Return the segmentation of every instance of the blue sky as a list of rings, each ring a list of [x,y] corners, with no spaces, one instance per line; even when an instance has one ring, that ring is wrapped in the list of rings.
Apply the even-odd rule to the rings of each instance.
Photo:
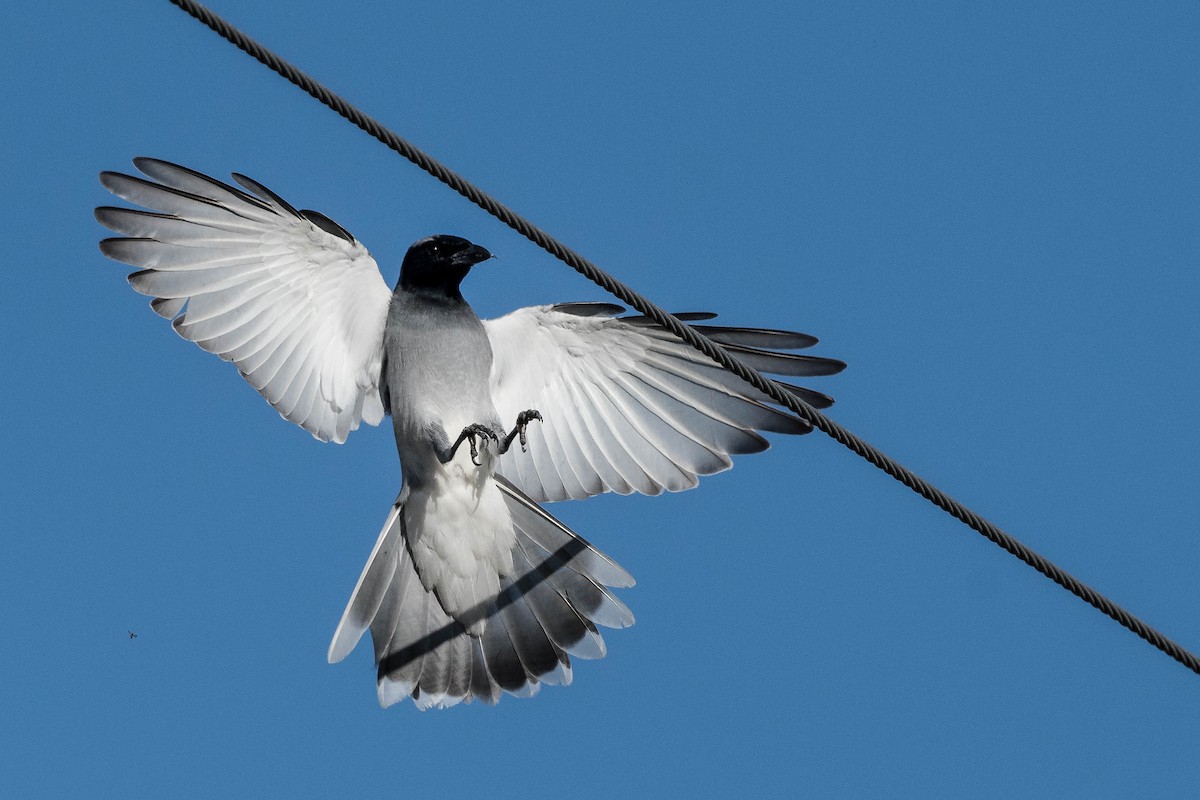
[[[609,635],[606,660],[578,663],[573,687],[443,713],[377,708],[369,647],[334,667],[324,663],[327,642],[399,484],[388,431],[363,428],[344,447],[320,444],[281,419],[224,364],[175,336],[124,283],[125,268],[100,256],[91,208],[110,201],[95,174],[150,154],[222,176],[235,169],[340,222],[371,248],[390,283],[408,243],[434,231],[468,236],[501,256],[464,288],[485,317],[532,303],[605,298],[591,285],[161,1],[11,7],[0,40],[7,111],[0,117],[8,278],[0,298],[4,365],[0,585],[2,779],[14,797],[259,796],[572,796],[1051,797],[1194,797],[1200,679],[820,435],[784,441],[687,493],[661,498],[604,498],[551,509],[633,572],[640,583],[624,595],[639,623]],[[817,353],[847,360],[847,372],[811,384],[838,397],[832,416],[1194,651],[1198,649],[1200,324],[1200,7],[1193,3],[834,4],[276,3],[213,0],[213,8],[607,269],[672,310],[717,310],[728,323],[791,327],[822,337]]]

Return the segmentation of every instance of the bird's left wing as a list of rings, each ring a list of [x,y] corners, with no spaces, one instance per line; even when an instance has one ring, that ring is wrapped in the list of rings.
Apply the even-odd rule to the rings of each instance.
[[[346,229],[316,211],[298,211],[267,188],[241,175],[233,176],[248,192],[170,162],[138,157],[134,165],[154,181],[112,172],[101,173],[102,184],[117,196],[151,210],[99,207],[95,214],[100,223],[123,236],[100,242],[105,256],[142,268],[128,277],[134,290],[155,298],[150,304],[157,314],[171,320],[178,334],[237,366],[240,373],[285,418],[307,429],[317,440],[343,442],[362,420],[378,425],[384,414],[379,391],[383,335],[391,294],[371,255]]]
[[[759,431],[799,434],[810,432],[809,424],[770,405],[770,399],[645,317],[615,317],[622,307],[595,302],[526,308],[484,323],[493,350],[492,395],[501,419],[510,425],[521,411],[535,408],[543,418],[529,426],[527,452],[515,446],[497,460],[497,471],[537,501],[578,499],[605,492],[656,494],[695,487],[698,477],[731,467],[731,455],[761,451],[769,446]],[[695,326],[747,364],[768,373],[792,376],[814,376],[838,373],[846,365],[838,360],[779,352],[815,345],[815,337],[786,331],[714,326]],[[815,407],[828,407],[833,401],[821,393],[785,384],[787,389]],[[713,313],[678,314],[688,321],[712,319]]]

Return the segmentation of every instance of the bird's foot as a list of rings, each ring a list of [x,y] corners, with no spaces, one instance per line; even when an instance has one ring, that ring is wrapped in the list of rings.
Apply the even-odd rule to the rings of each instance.
[[[442,460],[447,463],[452,459],[459,446],[465,440],[469,443],[471,462],[477,466],[484,466],[478,459],[479,451],[477,441],[482,439],[484,443],[490,438],[499,448],[500,440],[496,432],[487,426],[479,423],[474,423],[465,427],[448,452],[448,457]]]
[[[536,410],[531,409],[521,412],[517,417],[516,426],[505,438],[499,447],[499,452],[502,454],[508,451],[514,439],[519,437],[522,452],[526,452],[527,441],[526,430],[530,422],[535,420],[542,421],[542,415]]]

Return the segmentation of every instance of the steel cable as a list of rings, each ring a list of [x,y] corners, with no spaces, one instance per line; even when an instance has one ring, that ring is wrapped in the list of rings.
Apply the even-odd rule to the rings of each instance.
[[[1170,639],[903,466],[734,357],[701,334],[694,330],[493,198],[392,131],[193,0],[169,0],[233,44],[369,134],[627,304],[648,317],[812,425],[1084,601],[1199,675],[1200,659]]]

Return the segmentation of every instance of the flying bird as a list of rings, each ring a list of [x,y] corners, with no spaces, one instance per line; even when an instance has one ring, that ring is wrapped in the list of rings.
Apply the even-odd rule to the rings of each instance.
[[[230,363],[281,415],[322,441],[342,443],[363,421],[375,426],[390,414],[401,466],[402,486],[332,638],[329,662],[343,660],[369,628],[374,645],[379,703],[386,707],[409,696],[420,709],[535,694],[542,684],[570,684],[572,658],[600,658],[607,652],[598,628],[631,626],[634,616],[613,591],[635,583],[623,568],[541,508],[542,502],[584,498],[606,492],[655,494],[694,487],[699,477],[728,469],[733,455],[766,450],[764,433],[805,434],[809,424],[770,405],[769,399],[651,321],[604,302],[526,307],[494,320],[479,320],[459,289],[471,269],[492,257],[487,249],[455,235],[422,237],[407,250],[394,291],[388,288],[372,256],[346,229],[318,211],[298,210],[262,184],[234,173],[239,188],[167,161],[138,157],[133,163],[145,177],[103,171],[100,182],[113,194],[147,210],[104,206],[95,211],[98,222],[120,235],[100,242],[103,254],[139,268],[128,281],[180,335]],[[811,347],[817,339],[790,331],[698,325],[698,329],[754,368],[784,376],[828,376],[845,368],[841,361],[781,351]],[[833,400],[817,391],[783,384],[810,405],[827,408]],[[704,322],[715,313],[678,314],[688,322]]]

